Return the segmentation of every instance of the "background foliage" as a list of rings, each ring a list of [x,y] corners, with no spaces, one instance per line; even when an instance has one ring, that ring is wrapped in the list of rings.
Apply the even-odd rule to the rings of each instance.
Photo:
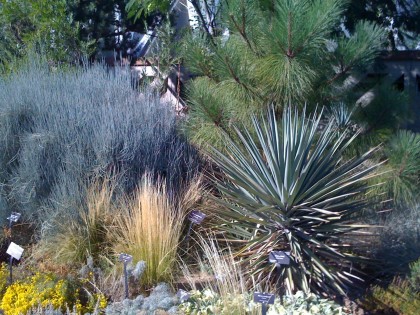
[[[409,263],[419,258],[419,135],[400,129],[410,117],[407,106],[408,96],[391,87],[391,82],[381,78],[364,78],[383,48],[415,47],[418,40],[418,1],[363,1],[317,0],[258,1],[244,0],[214,1],[187,0],[198,10],[199,28],[186,32],[180,55],[175,41],[182,34],[170,27],[170,18],[158,31],[151,60],[160,73],[153,83],[155,88],[167,85],[172,70],[183,72],[183,61],[193,77],[186,92],[188,102],[185,128],[189,139],[210,151],[216,176],[209,190],[210,197],[200,206],[225,234],[213,236],[218,242],[201,246],[196,265],[203,269],[211,269],[209,291],[202,292],[190,311],[220,309],[228,313],[247,313],[248,283],[268,289],[275,269],[265,260],[272,249],[292,251],[292,265],[283,271],[282,278],[290,292],[300,288],[321,293],[348,294],[358,266],[366,269],[364,279],[378,284],[371,291],[373,300],[387,301],[384,309],[408,313],[418,301],[417,264],[413,265],[411,275],[407,277]],[[145,32],[150,25],[160,25],[170,2],[151,0],[116,0],[110,1],[70,0],[0,0],[0,62],[2,74],[0,81],[0,203],[2,220],[13,210],[24,212],[24,220],[35,222],[36,232],[24,225],[16,226],[13,233],[23,231],[34,244],[30,261],[38,267],[72,278],[81,276],[76,270],[87,262],[80,272],[88,275],[79,286],[91,297],[83,305],[93,311],[96,303],[105,302],[102,291],[115,301],[122,297],[121,268],[114,264],[117,252],[124,251],[146,261],[143,279],[137,281],[131,292],[149,288],[161,280],[172,281],[186,211],[194,207],[203,195],[195,175],[201,171],[198,153],[178,131],[179,120],[149,87],[140,87],[128,68],[108,68],[88,63],[81,56],[114,54],[124,58],[128,34],[134,43],[140,36],[126,31]],[[294,311],[337,312],[339,307],[313,296],[299,295],[293,302]],[[9,286],[9,297],[46,288],[55,290],[55,280],[34,284],[28,279],[20,288]],[[55,300],[64,301],[64,297],[54,293],[55,298],[38,307],[38,312],[59,307]],[[368,214],[369,223],[382,225],[379,234],[371,238],[369,227],[361,224]],[[299,112],[316,112],[316,105],[327,105],[328,114],[300,116]],[[267,120],[249,119],[270,107],[274,108]],[[244,275],[238,263],[250,262],[257,268]],[[2,266],[0,288],[6,289],[7,270]],[[374,261],[369,264],[358,264],[361,251]],[[5,228],[2,243],[8,245],[10,231]],[[237,253],[235,244],[247,244]],[[371,176],[372,169],[378,169],[379,176]],[[193,264],[194,259],[186,254],[187,263]],[[44,56],[41,61],[32,51]],[[147,183],[140,180],[147,174]],[[165,298],[171,296],[167,287]]]
[[[189,86],[188,100],[191,108],[188,128],[192,140],[199,144],[209,141],[214,144],[223,139],[223,132],[228,132],[230,125],[236,122],[249,123],[249,114],[260,111],[272,103],[278,111],[289,103],[299,107],[306,102],[309,108],[314,108],[316,104],[331,105],[343,100],[352,105],[367,91],[361,92],[359,84],[361,74],[371,67],[375,58],[383,47],[385,31],[376,24],[366,21],[359,21],[349,34],[338,32],[346,7],[346,2],[337,0],[319,1],[298,0],[266,2],[233,0],[220,4],[216,21],[217,28],[210,33],[202,29],[194,31],[186,37],[184,58],[187,66],[197,77]]]

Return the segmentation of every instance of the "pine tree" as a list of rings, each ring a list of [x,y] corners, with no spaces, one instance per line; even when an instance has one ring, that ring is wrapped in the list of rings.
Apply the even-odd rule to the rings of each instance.
[[[373,23],[361,21],[356,24],[353,32],[347,35],[341,31],[342,18],[346,8],[346,1],[338,0],[278,0],[272,1],[230,0],[221,3],[216,20],[217,28],[210,32],[203,27],[192,32],[185,42],[184,58],[189,69],[197,76],[190,84],[189,91],[190,114],[188,122],[188,128],[196,143],[210,142],[216,145],[232,123],[240,122],[247,124],[251,113],[258,112],[272,103],[278,113],[287,104],[303,106],[306,102],[309,108],[318,104],[327,105],[343,100],[352,103],[360,97],[361,93],[355,93],[355,87],[361,77],[359,73],[370,66],[382,47],[385,36],[385,31]]]
[[[388,47],[393,50],[402,48],[407,49],[418,49],[420,46],[420,0],[371,0],[367,1],[351,0],[346,13],[345,25],[351,32],[358,20],[365,20],[374,21],[385,28],[387,32],[387,37]]]

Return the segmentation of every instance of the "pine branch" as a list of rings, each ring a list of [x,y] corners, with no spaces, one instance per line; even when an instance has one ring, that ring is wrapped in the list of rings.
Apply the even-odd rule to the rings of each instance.
[[[208,4],[207,0],[204,0],[205,9],[206,9],[208,17],[209,17],[208,25],[209,25],[212,29],[214,35],[215,24],[214,23],[214,14],[210,8]],[[211,20],[210,18],[211,16]]]
[[[256,92],[250,87],[240,80],[240,79],[236,74],[234,70],[231,66],[227,57],[226,56],[223,60],[229,71],[229,72],[234,80],[241,86],[246,90],[252,94],[257,97],[261,100],[264,100],[264,98]]]
[[[351,69],[351,66],[344,66],[346,67],[342,67],[342,70],[334,75],[332,78],[327,81],[327,84],[330,85],[335,81],[342,77],[345,74]]]
[[[257,53],[253,48],[250,41],[245,32],[245,23],[243,20],[243,27],[240,27],[237,23],[232,14],[229,15],[229,16],[231,20],[234,24],[236,28],[241,36],[245,41],[247,45],[250,49],[252,52]]]
[[[289,12],[288,17],[288,46],[286,55],[290,58],[292,58],[295,56],[292,50],[292,16],[291,12]]]
[[[201,11],[200,7],[197,2],[197,0],[188,0],[193,6],[197,13],[201,23],[201,27],[205,32],[208,38],[214,46],[216,45],[214,41],[213,35],[210,32],[207,26],[207,25],[206,21]]]
[[[235,73],[229,62],[228,58],[226,57],[224,58],[225,64],[228,68],[229,72],[234,80],[240,85],[241,85],[248,90],[248,87],[243,83],[241,81],[237,75]]]

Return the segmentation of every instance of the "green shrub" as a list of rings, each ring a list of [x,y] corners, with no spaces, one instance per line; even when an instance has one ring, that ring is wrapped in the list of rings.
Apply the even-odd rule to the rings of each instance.
[[[406,278],[396,277],[393,280],[387,287],[382,287],[377,285],[372,287],[370,293],[363,302],[364,307],[366,310],[388,314],[416,315],[420,309],[420,260],[418,260],[410,265],[410,272]]]
[[[140,280],[141,284],[149,288],[159,282],[169,282],[173,279],[174,267],[177,257],[177,251],[181,236],[183,223],[185,214],[182,209],[177,209],[173,199],[171,199],[164,185],[154,185],[150,177],[146,175],[142,181],[141,185],[136,192],[133,197],[126,198],[125,202],[120,204],[121,209],[113,221],[113,225],[108,228],[110,236],[110,243],[113,248],[115,253],[128,253],[133,256],[133,261],[137,262],[140,261],[145,261],[145,270]]]
[[[408,279],[409,279],[410,284],[414,291],[419,292],[420,292],[420,259],[410,264],[410,274]]]
[[[373,287],[371,295],[366,300],[363,304],[365,309],[374,312],[383,312],[386,314],[417,315],[420,308],[420,293],[413,290],[410,284],[407,280],[396,280],[386,288],[378,286]]]
[[[407,130],[400,130],[388,139],[386,144],[381,151],[381,158],[387,161],[382,167],[382,174],[375,181],[385,183],[377,187],[371,192],[382,197],[382,200],[388,199],[392,201],[393,206],[402,209],[411,207],[420,201],[419,197],[420,191],[420,135]]]
[[[77,218],[64,221],[59,218],[50,221],[56,226],[55,233],[45,235],[34,248],[33,257],[38,261],[43,261],[48,264],[49,259],[52,264],[66,267],[77,268],[83,265],[90,257],[94,259],[95,263],[99,263],[103,258],[107,259],[110,255],[109,250],[110,244],[107,236],[109,227],[113,225],[113,216],[115,216],[117,207],[114,205],[115,179],[110,179],[93,182],[86,190],[85,195],[86,197],[85,204],[80,206]]]

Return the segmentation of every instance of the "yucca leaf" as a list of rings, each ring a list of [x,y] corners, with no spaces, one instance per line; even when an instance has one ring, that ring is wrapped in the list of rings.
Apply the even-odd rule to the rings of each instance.
[[[346,262],[357,259],[352,253],[351,234],[368,230],[371,226],[362,222],[360,214],[369,201],[366,191],[368,187],[367,180],[375,175],[374,171],[378,165],[365,166],[365,162],[377,148],[375,148],[356,158],[346,161],[342,160],[343,150],[355,139],[342,134],[337,134],[332,122],[320,131],[320,115],[299,115],[296,111],[287,107],[279,124],[276,119],[274,109],[270,109],[266,119],[253,116],[253,130],[236,128],[236,132],[239,143],[229,138],[225,139],[226,145],[230,150],[227,154],[212,148],[208,153],[223,173],[214,181],[221,194],[221,198],[213,198],[221,206],[218,215],[225,221],[221,228],[232,237],[236,237],[247,242],[239,252],[243,260],[249,264],[250,273],[258,279],[268,279],[273,267],[267,263],[267,254],[273,250],[289,250],[291,254],[291,264],[283,274],[287,287],[344,294],[354,278],[347,275],[356,270],[349,268]]]

